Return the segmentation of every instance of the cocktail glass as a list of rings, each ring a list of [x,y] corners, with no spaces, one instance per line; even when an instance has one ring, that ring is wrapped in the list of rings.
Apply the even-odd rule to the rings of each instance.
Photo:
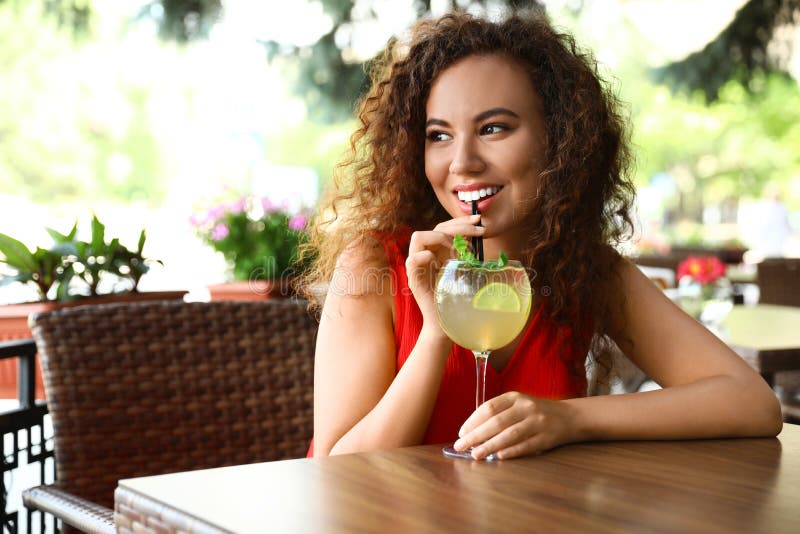
[[[502,267],[497,267],[488,262],[477,266],[470,262],[449,259],[438,275],[435,293],[439,321],[447,336],[457,344],[473,352],[476,364],[476,409],[484,402],[486,368],[491,351],[504,347],[515,339],[526,325],[531,307],[531,287],[527,272],[518,261],[509,261]],[[442,450],[447,457],[471,458],[471,450],[459,452],[452,447],[447,447]],[[491,454],[486,460],[495,459]]]

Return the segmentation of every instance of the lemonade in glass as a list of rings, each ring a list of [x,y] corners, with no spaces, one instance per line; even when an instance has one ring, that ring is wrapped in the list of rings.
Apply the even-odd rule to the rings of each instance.
[[[435,293],[439,321],[446,334],[457,344],[473,352],[475,356],[477,381],[476,394],[476,408],[484,402],[486,364],[491,352],[510,344],[525,327],[531,309],[531,289],[529,277],[523,266],[518,261],[508,261],[500,267],[496,262],[472,262],[456,260],[449,260],[439,272]],[[451,447],[446,447],[443,452],[448,456],[471,458],[470,451],[458,452]]]

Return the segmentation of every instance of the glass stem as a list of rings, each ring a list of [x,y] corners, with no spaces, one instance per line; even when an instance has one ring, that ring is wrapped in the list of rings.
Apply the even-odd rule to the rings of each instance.
[[[473,351],[476,363],[476,410],[485,400],[485,385],[486,369],[490,352],[491,351]]]

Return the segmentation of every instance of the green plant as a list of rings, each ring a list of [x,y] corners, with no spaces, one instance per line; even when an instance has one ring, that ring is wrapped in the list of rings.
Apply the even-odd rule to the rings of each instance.
[[[297,263],[298,247],[307,237],[306,228],[308,213],[304,210],[291,210],[286,203],[277,204],[268,198],[251,196],[240,197],[232,201],[219,203],[206,210],[199,211],[190,220],[198,236],[215,250],[223,254],[228,263],[234,280],[273,280],[292,277],[300,267]]]
[[[135,292],[142,276],[149,271],[151,263],[161,261],[149,259],[142,256],[147,233],[141,230],[136,250],[131,250],[121,244],[117,237],[106,243],[105,225],[94,215],[91,222],[91,236],[89,242],[76,239],[78,227],[77,222],[67,234],[48,228],[47,231],[53,240],[53,244],[48,250],[38,247],[32,252],[23,242],[0,232],[0,261],[16,272],[9,275],[0,275],[0,287],[16,282],[35,284],[41,300],[68,301],[83,297],[92,297],[100,295],[100,281],[111,282],[113,293],[128,291]]]
[[[453,246],[458,254],[458,260],[466,263],[473,267],[483,267],[490,270],[495,269],[500,269],[506,266],[508,262],[507,255],[502,251],[499,252],[499,256],[497,260],[488,260],[483,262],[476,258],[473,252],[468,250],[468,243],[465,237],[459,235],[455,235],[453,241]]]

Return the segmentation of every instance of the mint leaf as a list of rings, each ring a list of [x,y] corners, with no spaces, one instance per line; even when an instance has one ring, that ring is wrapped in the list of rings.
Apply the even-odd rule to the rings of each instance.
[[[468,244],[467,239],[460,235],[456,235],[453,239],[453,246],[459,255],[458,259],[463,261],[463,257],[467,254],[469,254],[468,249]]]
[[[469,244],[466,238],[460,235],[456,235],[453,239],[453,246],[458,254],[458,260],[468,264],[473,267],[482,267],[490,270],[495,269],[500,269],[504,267],[508,264],[508,258],[504,251],[500,251],[498,260],[490,260],[483,262],[479,261],[469,249]]]
[[[465,237],[459,235],[455,235],[453,241],[453,245],[458,255],[458,260],[466,263],[473,267],[481,265],[481,262],[477,260],[472,252],[468,248],[468,243]]]
[[[504,251],[500,251],[499,256],[497,263],[498,268],[502,268],[506,266],[508,262],[508,258]]]

